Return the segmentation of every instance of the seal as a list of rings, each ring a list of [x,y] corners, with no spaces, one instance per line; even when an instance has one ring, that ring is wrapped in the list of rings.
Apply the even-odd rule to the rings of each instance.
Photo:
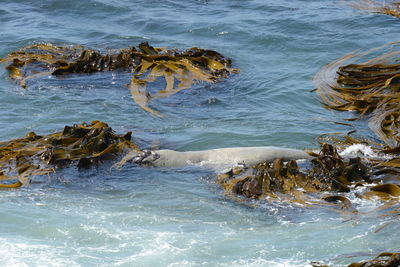
[[[166,149],[161,150],[145,151],[135,157],[133,161],[141,165],[145,165],[157,167],[181,167],[189,165],[196,165],[208,167],[215,169],[222,169],[231,168],[238,165],[242,165],[251,166],[263,162],[271,162],[279,158],[285,161],[303,159],[310,159],[314,158],[302,150],[268,146],[262,147],[238,147],[224,148],[196,151],[190,151],[182,152]]]

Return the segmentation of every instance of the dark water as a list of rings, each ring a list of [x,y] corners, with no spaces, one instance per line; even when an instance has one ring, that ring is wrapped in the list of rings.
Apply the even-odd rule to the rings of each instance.
[[[315,138],[322,133],[349,131],[348,127],[331,123],[349,115],[325,110],[314,93],[311,78],[322,66],[356,49],[377,47],[400,38],[400,20],[387,16],[355,10],[340,1],[245,1],[115,1],[111,0],[65,1],[16,1],[2,0],[0,7],[0,56],[27,45],[43,42],[77,44],[100,49],[129,47],[147,40],[153,46],[184,49],[195,46],[216,50],[232,58],[240,73],[216,84],[199,84],[172,97],[152,102],[152,106],[166,115],[163,119],[153,117],[134,104],[126,87],[131,74],[122,72],[70,76],[62,78],[46,77],[30,81],[25,91],[8,79],[6,71],[0,67],[0,140],[20,137],[30,131],[45,133],[62,129],[64,125],[96,120],[106,121],[118,132],[133,131],[135,138],[145,146],[156,146],[184,151],[234,146],[257,146],[270,145],[294,148],[316,148]],[[43,184],[37,184],[15,191],[2,191],[0,195],[0,265],[9,266],[217,266],[308,266],[312,260],[335,264],[344,264],[369,257],[383,251],[392,251],[399,248],[398,236],[399,224],[392,224],[377,233],[373,232],[390,219],[366,215],[345,218],[335,213],[288,206],[259,205],[255,207],[238,204],[226,198],[213,181],[213,172],[192,167],[175,170],[142,169],[128,165],[120,170],[111,170],[106,166],[97,171],[81,172],[71,169],[59,173]],[[361,203],[360,210],[370,211],[377,203]]]

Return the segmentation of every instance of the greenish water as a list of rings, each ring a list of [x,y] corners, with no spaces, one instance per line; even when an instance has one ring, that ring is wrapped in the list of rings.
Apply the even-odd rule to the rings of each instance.
[[[76,75],[60,78],[46,77],[29,82],[29,89],[25,90],[10,81],[4,68],[0,68],[0,140],[20,137],[31,131],[46,133],[62,129],[64,125],[96,120],[106,121],[118,132],[133,131],[136,141],[144,147],[168,148],[183,151],[235,146],[260,146],[269,145],[296,148],[316,148],[316,136],[330,132],[347,132],[348,127],[331,123],[349,115],[325,110],[313,90],[312,77],[325,64],[359,48],[372,48],[397,40],[400,36],[400,20],[391,17],[355,10],[338,1],[287,0],[271,1],[178,1],[115,1],[111,0],[67,1],[16,1],[2,0],[0,7],[0,56],[27,45],[39,42],[67,43],[80,44],[99,49],[128,47],[146,41],[155,46],[185,49],[194,46],[216,50],[232,58],[240,73],[216,84],[199,84],[172,97],[152,102],[152,106],[166,115],[163,119],[153,117],[134,104],[126,87],[131,74],[122,72]],[[336,265],[365,259],[384,251],[399,250],[398,234],[400,224],[394,223],[375,234],[377,228],[392,219],[363,213],[349,217],[322,210],[267,203],[239,204],[225,197],[219,187],[213,183],[214,175],[211,171],[193,167],[178,169],[145,169],[127,165],[118,171],[107,166],[95,170],[80,172],[74,169],[63,170],[42,183],[16,190],[0,192],[0,266],[300,266],[309,266],[310,261],[322,261]],[[359,201],[358,208],[366,212],[374,209],[379,203]]]

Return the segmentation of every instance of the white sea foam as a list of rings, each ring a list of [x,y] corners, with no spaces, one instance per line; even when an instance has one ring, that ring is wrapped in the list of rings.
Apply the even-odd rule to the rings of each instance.
[[[311,266],[310,264],[306,263],[303,261],[291,259],[271,260],[260,258],[255,258],[257,259],[245,260],[240,260],[234,261],[230,263],[221,265],[222,266],[246,266],[250,267],[255,266],[276,267],[307,267]]]
[[[348,147],[341,151],[339,151],[339,154],[344,157],[360,157],[376,159],[391,159],[392,157],[390,155],[374,151],[372,147],[365,144],[355,144]]]
[[[0,256],[0,266],[13,266],[17,267],[32,266],[78,266],[80,265],[67,257],[63,257],[59,255],[60,248],[56,248],[50,245],[44,244],[34,244],[30,242],[29,243],[23,240],[19,241],[0,238],[0,249],[2,252]]]
[[[379,153],[374,152],[370,146],[363,144],[354,144],[344,149],[344,150],[339,153],[342,156],[347,156],[351,157],[358,156],[366,156],[372,158],[382,157],[381,156]]]

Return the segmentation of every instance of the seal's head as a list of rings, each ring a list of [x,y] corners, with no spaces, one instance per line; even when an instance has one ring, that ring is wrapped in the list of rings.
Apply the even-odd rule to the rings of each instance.
[[[156,160],[160,158],[160,156],[155,152],[151,150],[144,150],[136,156],[133,160],[133,162],[139,165],[152,165],[152,163]]]

